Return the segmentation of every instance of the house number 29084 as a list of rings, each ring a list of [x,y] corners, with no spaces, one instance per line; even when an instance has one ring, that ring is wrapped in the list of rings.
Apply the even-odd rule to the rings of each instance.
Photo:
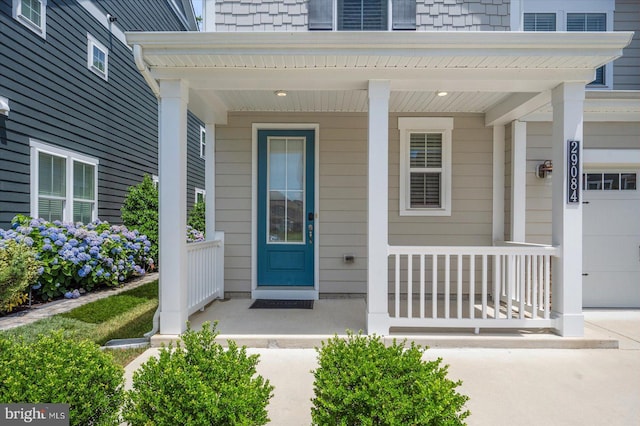
[[[580,141],[574,140],[568,140],[567,167],[567,191],[568,195],[567,204],[576,204],[580,203]]]

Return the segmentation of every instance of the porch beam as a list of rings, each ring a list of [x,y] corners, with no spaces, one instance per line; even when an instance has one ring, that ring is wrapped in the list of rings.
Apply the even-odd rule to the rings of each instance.
[[[205,189],[206,193],[205,200],[205,237],[207,241],[211,241],[215,240],[216,226],[216,205],[215,200],[216,196],[215,185],[215,126],[214,122],[205,123]]]
[[[488,110],[485,115],[485,126],[498,125],[503,125],[520,118],[528,114],[532,113],[549,104],[551,99],[550,91],[547,90],[541,93],[515,93],[511,95],[494,107]]]
[[[188,86],[183,80],[160,80],[159,114],[159,263],[161,270],[159,281],[160,291],[160,334],[176,335],[185,331],[188,317],[187,284],[187,262],[185,233],[187,218],[186,212],[187,120]]]
[[[368,248],[367,285],[367,330],[369,334],[387,335],[389,331],[388,296],[387,282],[388,268],[388,151],[390,82],[385,80],[377,80],[368,82],[369,111],[368,116]]]
[[[552,244],[560,248],[559,259],[553,265],[552,309],[553,315],[557,318],[555,330],[562,336],[579,337],[584,335],[584,318],[582,311],[582,203],[569,204],[567,198],[567,177],[568,173],[567,162],[567,149],[569,140],[577,140],[581,142],[580,151],[582,151],[583,133],[583,113],[585,94],[585,84],[572,82],[559,85],[552,92],[553,119],[552,136],[552,159],[554,169],[552,179]],[[582,162],[576,175],[582,176]]]
[[[510,240],[518,242],[525,242],[526,238],[525,232],[526,218],[526,122],[514,121],[512,125],[511,152],[511,219]]]

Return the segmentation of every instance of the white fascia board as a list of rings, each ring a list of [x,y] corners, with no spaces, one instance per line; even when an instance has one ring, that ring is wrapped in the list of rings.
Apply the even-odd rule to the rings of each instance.
[[[602,33],[580,32],[561,33],[523,32],[500,32],[480,31],[474,32],[273,32],[125,32],[127,42],[131,45],[140,44],[151,52],[160,52],[165,55],[182,54],[289,54],[374,54],[424,56],[442,55],[447,56],[483,56],[489,53],[495,54],[499,51],[515,54],[530,52],[549,54],[550,50],[575,55],[575,51],[603,52],[613,50],[612,55],[618,55],[630,42],[634,32],[612,32]]]

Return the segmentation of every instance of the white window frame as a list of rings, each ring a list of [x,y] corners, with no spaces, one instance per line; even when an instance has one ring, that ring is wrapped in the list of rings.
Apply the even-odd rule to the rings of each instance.
[[[159,180],[159,176],[157,175],[152,175],[152,181],[155,188],[158,188]]]
[[[41,21],[40,26],[39,26],[27,18],[22,14],[22,10],[23,0],[13,0],[12,9],[12,17],[30,30],[37,34],[43,38],[46,38],[46,22],[47,0],[40,0],[41,7],[40,11]]]
[[[206,139],[206,131],[205,127],[201,126],[200,125],[199,142],[199,151],[200,157],[201,159],[205,159]],[[204,139],[203,137],[204,134]]]
[[[94,37],[91,34],[87,33],[87,65],[88,69],[105,80],[108,80],[108,68],[109,50],[101,43]],[[93,65],[94,59],[94,46],[100,50],[104,53],[105,57],[105,68],[104,72],[98,68]]]
[[[98,171],[99,160],[94,158],[90,157],[44,143],[38,140],[30,139],[31,161],[31,168],[30,172],[31,176],[31,204],[30,208],[32,217],[39,217],[38,207],[39,193],[39,153],[45,153],[54,156],[65,158],[66,172],[66,193],[63,211],[63,222],[73,222],[73,203],[74,199],[73,186],[73,168],[74,162],[79,162],[94,166],[95,171],[94,182],[94,195],[91,221],[98,219]]]
[[[399,215],[404,216],[451,216],[452,182],[452,141],[453,117],[398,117],[398,125],[400,136],[400,178]],[[410,138],[410,133],[442,133],[442,141],[441,194],[441,208],[411,208],[410,203],[410,166],[409,162]]]
[[[570,1],[560,2],[556,0],[524,0],[520,21],[523,24],[525,13],[556,13],[556,31],[566,32],[567,28],[567,15],[571,13],[602,13],[606,14],[606,32],[613,32],[614,24],[614,20],[615,0],[590,0]],[[613,89],[613,62],[604,64],[605,68],[604,74],[605,85],[591,85],[587,84],[586,90],[609,90]]]
[[[198,197],[199,193],[201,196],[202,194],[203,202],[206,201],[206,190],[196,187],[195,186],[194,203],[194,204],[198,202]]]

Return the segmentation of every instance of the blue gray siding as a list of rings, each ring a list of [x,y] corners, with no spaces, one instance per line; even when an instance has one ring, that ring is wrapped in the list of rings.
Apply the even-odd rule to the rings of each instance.
[[[131,50],[101,25],[75,0],[49,0],[47,6],[47,29],[45,40],[29,30],[11,17],[11,0],[0,0],[0,95],[9,99],[11,110],[9,117],[0,121],[0,227],[5,228],[16,213],[30,213],[30,157],[29,138],[98,159],[98,217],[116,223],[120,222],[120,208],[127,188],[140,182],[144,174],[157,174],[158,138],[157,101],[140,74],[135,67]],[[105,81],[87,68],[87,32],[109,49],[109,80]],[[169,23],[175,16],[172,10],[146,10],[146,16],[158,14]],[[190,176],[191,185],[201,186],[203,172],[196,168],[195,176]],[[199,127],[200,121],[190,113],[189,127]],[[190,131],[189,146],[199,144]],[[193,190],[188,198],[193,199]]]
[[[118,25],[125,31],[184,31],[185,29],[180,20],[168,2],[159,0],[95,0],[102,10],[117,18]]]
[[[623,50],[623,56],[614,62],[614,77],[613,81],[615,90],[640,90],[640,1],[636,0],[617,0],[615,4],[614,23],[614,31],[635,31],[631,44]]]

